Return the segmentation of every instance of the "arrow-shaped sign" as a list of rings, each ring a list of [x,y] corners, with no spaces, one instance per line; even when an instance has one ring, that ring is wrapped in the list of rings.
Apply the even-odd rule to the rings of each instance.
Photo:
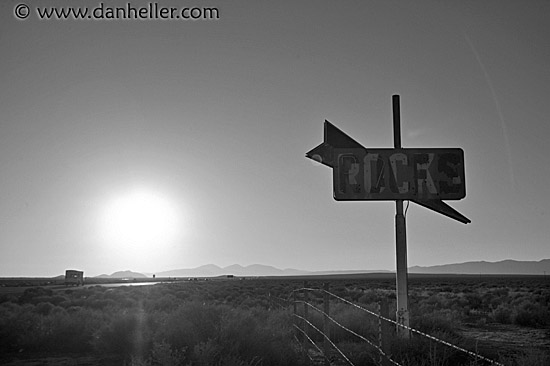
[[[465,197],[465,188],[463,151],[459,149],[368,149],[364,147],[328,121],[324,123],[324,142],[305,154],[307,157],[333,168],[334,199],[339,200],[408,200],[464,223],[470,223],[470,220],[442,201],[442,199],[458,200]]]

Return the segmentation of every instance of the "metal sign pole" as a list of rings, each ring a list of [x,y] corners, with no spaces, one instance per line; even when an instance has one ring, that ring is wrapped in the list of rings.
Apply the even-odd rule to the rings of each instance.
[[[403,200],[396,200],[396,214],[395,219],[396,241],[396,262],[397,272],[396,276],[397,298],[397,311],[396,318],[398,323],[409,327],[408,294],[407,252],[406,223],[403,208]],[[399,95],[392,95],[393,117],[394,143],[394,149],[402,149],[401,142],[400,119],[400,106]],[[409,330],[398,326],[397,331],[398,335],[403,338],[409,338],[410,334]]]

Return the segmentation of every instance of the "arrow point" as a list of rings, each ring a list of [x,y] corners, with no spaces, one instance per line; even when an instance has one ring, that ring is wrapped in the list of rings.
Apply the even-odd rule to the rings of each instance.
[[[333,167],[332,156],[332,147],[324,143],[322,143],[310,151],[306,153],[306,157],[328,166],[332,168]]]
[[[306,153],[306,157],[332,168],[334,167],[334,163],[333,148],[363,148],[363,146],[354,140],[327,120],[325,120],[324,129],[324,142],[319,145],[310,151]]]

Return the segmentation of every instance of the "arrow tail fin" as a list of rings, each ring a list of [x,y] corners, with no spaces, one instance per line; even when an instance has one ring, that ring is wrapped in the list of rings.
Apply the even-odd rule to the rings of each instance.
[[[471,223],[471,220],[464,216],[441,200],[433,199],[428,200],[411,200],[414,202],[424,207],[432,210],[451,218],[456,220],[465,224]]]
[[[324,129],[324,142],[334,148],[363,148],[363,146],[327,120],[325,120]]]

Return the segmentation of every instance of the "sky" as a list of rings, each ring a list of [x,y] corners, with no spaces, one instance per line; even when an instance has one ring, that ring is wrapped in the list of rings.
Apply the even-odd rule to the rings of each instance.
[[[55,276],[76,268],[91,276],[127,269],[150,273],[213,263],[220,266],[260,264],[306,270],[395,270],[395,204],[391,201],[336,202],[333,198],[331,169],[306,158],[304,154],[323,141],[323,124],[326,119],[367,148],[393,148],[392,95],[401,95],[402,146],[409,148],[463,148],[465,157],[466,198],[446,202],[473,222],[466,225],[412,203],[407,211],[408,266],[512,259],[535,261],[550,257],[550,169],[546,147],[550,132],[550,2],[546,1],[296,1],[158,1],[159,6],[216,8],[218,19],[40,19],[36,8],[77,6],[94,10],[100,1],[11,0],[0,3],[0,276]],[[17,19],[14,10],[25,1],[29,9],[27,19]],[[126,6],[127,2],[105,1],[103,6]],[[131,7],[147,7],[146,1],[131,0]]]

